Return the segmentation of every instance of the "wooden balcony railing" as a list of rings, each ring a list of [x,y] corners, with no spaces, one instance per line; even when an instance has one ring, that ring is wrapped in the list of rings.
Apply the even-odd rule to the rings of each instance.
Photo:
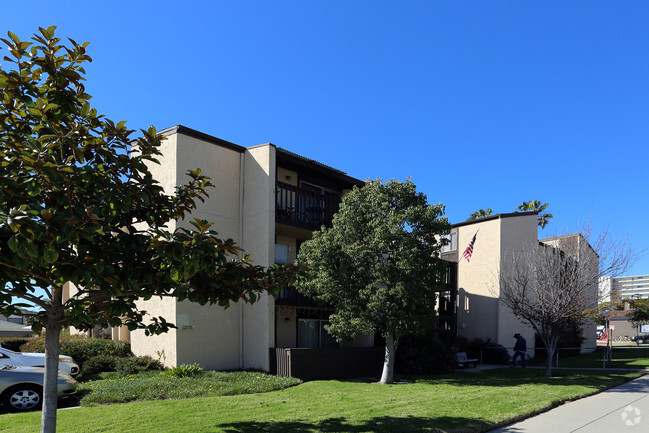
[[[339,195],[328,193],[323,194],[319,192],[308,190],[283,183],[277,181],[276,186],[276,222],[292,225],[312,230],[316,230],[323,226],[331,227],[333,216],[338,210],[341,199]]]

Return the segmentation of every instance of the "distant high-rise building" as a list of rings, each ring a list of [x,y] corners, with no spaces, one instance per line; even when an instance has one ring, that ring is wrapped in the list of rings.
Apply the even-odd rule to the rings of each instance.
[[[621,299],[632,299],[649,298],[649,275],[638,275],[634,276],[612,277],[604,277],[600,278],[599,287],[600,302],[606,302],[611,300],[611,296],[615,294]]]

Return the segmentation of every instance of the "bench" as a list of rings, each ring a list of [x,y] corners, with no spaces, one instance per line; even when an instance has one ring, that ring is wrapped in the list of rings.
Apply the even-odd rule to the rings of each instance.
[[[466,352],[458,352],[456,355],[456,361],[457,363],[459,368],[470,367],[473,363],[473,367],[477,367],[478,359],[468,359],[467,354]]]

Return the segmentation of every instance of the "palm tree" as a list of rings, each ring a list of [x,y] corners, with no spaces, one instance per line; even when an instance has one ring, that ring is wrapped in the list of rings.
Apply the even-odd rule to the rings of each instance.
[[[541,202],[537,200],[532,200],[534,201],[524,202],[517,207],[518,211],[534,211],[539,212],[538,219],[538,224],[543,230],[548,223],[551,218],[553,218],[553,215],[549,213],[542,213],[545,208],[550,204],[547,203],[541,204]]]
[[[487,210],[481,209],[475,212],[473,212],[467,220],[467,221],[471,221],[486,217],[491,215],[492,214],[492,210],[493,209],[489,208]]]

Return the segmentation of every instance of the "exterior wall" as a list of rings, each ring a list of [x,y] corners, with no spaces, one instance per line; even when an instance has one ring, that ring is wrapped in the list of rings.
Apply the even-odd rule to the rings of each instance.
[[[297,312],[295,307],[283,306],[277,307],[276,320],[276,342],[275,347],[280,348],[293,348],[297,347]]]
[[[579,270],[582,279],[591,280],[592,284],[589,289],[585,294],[591,298],[592,308],[595,308],[599,299],[599,257],[584,237],[580,234],[573,234],[562,236],[540,240],[544,243],[559,249],[568,255],[579,261]],[[582,345],[585,351],[592,351],[596,346],[596,324],[591,320],[582,323],[583,336],[585,339]]]
[[[500,240],[501,233],[499,219],[492,219],[482,222],[478,222],[458,228],[458,305],[457,312],[458,334],[471,340],[477,338],[496,340],[498,327],[497,277],[499,270]],[[461,256],[469,243],[477,231],[472,257],[469,262]]]
[[[159,336],[145,336],[142,330],[131,334],[133,352],[139,355],[146,354],[156,357],[164,350],[162,360],[166,366],[174,366],[185,363],[198,363],[208,369],[233,369],[242,367],[241,328],[241,307],[236,305],[227,309],[217,306],[203,306],[185,301],[179,303],[174,299],[153,299],[146,301],[145,308],[153,316],[159,315],[176,324],[179,328]],[[205,219],[214,223],[213,227],[221,238],[231,238],[241,245],[242,231],[241,213],[242,199],[242,152],[181,133],[174,133],[163,143],[161,165],[152,165],[151,171],[168,193],[173,193],[175,186],[188,181],[187,170],[199,168],[210,178],[215,187],[208,190],[209,197],[204,203],[198,202],[190,218]],[[170,229],[180,226],[187,228],[191,227],[188,221],[171,222]]]
[[[130,332],[132,352],[137,356],[148,355],[160,360],[167,367],[175,367],[177,363],[177,342],[176,338],[177,330],[172,329],[168,333],[155,336],[146,336],[143,330],[138,330]],[[177,181],[177,135],[171,135],[164,140],[160,149],[163,155],[159,157],[160,164],[151,164],[149,168],[153,176],[160,184],[167,194],[173,194]],[[137,301],[138,307],[147,311],[149,315],[154,317],[163,316],[168,322],[176,323],[176,303],[174,299],[167,299],[153,298],[148,301]],[[167,226],[171,231],[176,228],[176,222],[171,220]]]
[[[283,245],[288,246],[288,263],[293,264],[297,258],[297,241],[295,238],[281,235],[276,235],[275,243],[279,245]]]
[[[532,213],[498,215],[466,224],[458,224],[451,231],[457,233],[457,251],[450,251],[442,253],[441,257],[446,260],[458,262],[458,276],[457,333],[471,340],[475,338],[488,339],[511,349],[515,342],[513,335],[518,332],[528,341],[528,349],[533,350],[534,332],[529,326],[524,325],[497,299],[500,295],[499,278],[504,257],[518,251],[525,245],[535,246],[538,242],[537,237],[538,226],[536,214]],[[468,262],[462,255],[473,237],[477,233],[471,258]]]
[[[180,330],[172,329],[162,335],[146,336],[143,330],[131,331],[131,349],[134,354],[138,356],[148,355],[160,360],[165,367],[174,367],[178,365],[177,358],[178,349],[177,346],[177,335]],[[176,300],[172,298],[157,299],[153,298],[149,301],[138,301],[138,306],[146,310],[151,316],[156,317],[161,316],[172,323],[176,322]]]
[[[243,238],[241,244],[245,251],[250,254],[256,265],[269,266],[274,263],[274,250],[276,156],[275,146],[267,144],[247,149],[245,153],[245,158],[243,216]],[[268,349],[275,345],[275,321],[274,298],[264,293],[256,303],[243,306],[243,363],[245,368],[256,368],[268,371],[269,367]]]
[[[516,252],[524,248],[537,248],[538,242],[538,227],[537,214],[509,217],[500,219],[501,225],[501,241],[499,257],[505,258]],[[504,346],[513,348],[515,341],[513,337],[514,333],[519,333],[528,341],[528,351],[534,347],[535,333],[533,329],[529,326],[522,324],[520,320],[514,316],[510,309],[500,302],[498,304],[498,329],[496,341]]]
[[[630,320],[626,318],[613,318],[609,320],[609,325],[614,327],[612,332],[613,338],[620,336],[625,336],[630,338],[639,334],[639,327],[634,326]]]
[[[177,302],[176,324],[180,328],[176,331],[177,345],[177,364],[199,363],[203,368],[214,370],[236,369],[241,367],[240,352],[240,311],[236,304],[226,309],[217,305],[211,306],[203,306],[187,301]]]
[[[610,302],[612,298],[612,293],[613,277],[608,276],[604,276],[599,279],[598,296],[599,302],[602,303],[606,302]]]
[[[209,198],[203,203],[198,202],[197,208],[192,211],[191,218],[204,219],[214,223],[213,227],[223,239],[231,238],[240,245],[241,239],[240,215],[242,174],[241,167],[242,153],[193,137],[178,133],[177,162],[176,167],[178,183],[184,183],[190,179],[185,176],[186,170],[199,168],[210,178],[215,187],[208,190]],[[207,369],[235,369],[240,367],[240,330],[238,309],[231,307],[227,309],[216,305],[206,306],[184,301],[177,304],[176,322],[179,327],[177,334],[177,364],[197,362]],[[178,224],[186,228],[191,227],[187,220]]]
[[[276,181],[281,182],[297,187],[299,181],[297,172],[280,167],[277,167],[277,172]]]

